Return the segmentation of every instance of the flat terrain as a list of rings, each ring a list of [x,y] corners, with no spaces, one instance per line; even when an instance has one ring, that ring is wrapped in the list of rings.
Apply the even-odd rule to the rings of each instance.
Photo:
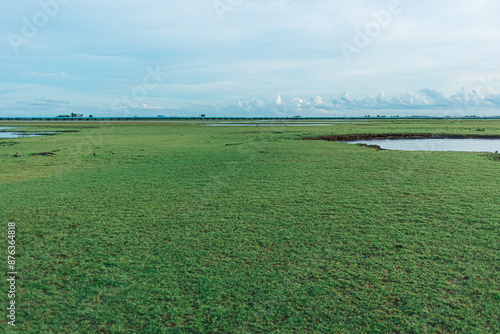
[[[207,127],[197,123],[30,123],[25,125],[40,131],[70,131],[47,137],[0,139],[0,228],[4,258],[3,271],[7,272],[7,222],[16,222],[17,313],[15,333],[245,333],[500,333],[500,161],[490,153],[381,151],[340,142],[301,140],[306,137],[363,133],[431,133],[500,135],[500,121],[418,120],[388,120],[354,124],[335,124],[319,127]],[[7,281],[2,286],[0,332],[15,332],[7,324]],[[54,155],[32,155],[47,152]]]

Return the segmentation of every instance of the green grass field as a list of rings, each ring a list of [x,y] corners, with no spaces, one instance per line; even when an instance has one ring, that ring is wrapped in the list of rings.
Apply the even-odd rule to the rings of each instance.
[[[0,331],[7,333],[464,333],[500,333],[500,162],[487,153],[380,151],[339,142],[305,141],[300,138],[334,134],[415,132],[478,134],[477,128],[485,129],[484,134],[500,134],[500,121],[418,120],[386,121],[353,124],[334,124],[322,127],[204,127],[197,123],[29,123],[23,125],[38,130],[77,130],[36,138],[0,139],[0,225],[5,274],[7,270],[7,222],[16,222],[16,329],[7,324],[8,282],[2,284]],[[31,156],[41,152],[54,152],[53,156]]]

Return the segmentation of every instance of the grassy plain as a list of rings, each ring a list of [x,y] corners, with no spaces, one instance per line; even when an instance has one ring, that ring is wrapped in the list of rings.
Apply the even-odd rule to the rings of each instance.
[[[17,310],[15,331],[30,333],[328,333],[500,333],[500,204],[500,162],[487,153],[381,151],[338,142],[304,141],[300,138],[334,134],[369,133],[471,133],[500,134],[500,121],[417,120],[407,121],[386,121],[353,124],[333,124],[321,127],[204,127],[197,123],[31,123],[22,125],[42,130],[76,130],[47,137],[0,139],[0,216],[3,253],[7,255],[7,222],[16,222]],[[15,332],[7,324],[4,310],[0,319],[0,332]],[[6,310],[8,285],[4,280],[1,305]],[[40,152],[54,152],[54,156],[31,156]]]

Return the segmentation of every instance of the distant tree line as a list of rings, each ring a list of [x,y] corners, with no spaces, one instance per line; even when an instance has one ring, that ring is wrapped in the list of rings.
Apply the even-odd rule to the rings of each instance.
[[[71,113],[70,115],[59,115],[55,116],[58,118],[62,118],[79,117],[84,117],[84,115],[82,114]],[[95,117],[92,115],[87,116],[90,118]]]
[[[83,114],[74,114],[74,116],[68,115],[59,115],[55,117],[0,117],[0,120],[51,120],[56,121],[61,119],[82,120],[90,119],[94,121],[105,120],[105,121],[120,120],[151,120],[182,120],[186,121],[193,120],[229,120],[233,121],[242,120],[284,120],[288,117],[199,117],[184,117],[180,116],[158,117],[97,117],[90,115],[84,118]],[[379,118],[392,119],[486,119],[500,119],[500,116],[446,116],[442,117],[434,116],[421,116],[417,115],[411,116],[390,116],[382,117],[382,114]],[[300,117],[301,120],[341,120],[372,119],[377,119],[376,116],[365,115],[365,116],[358,117]]]

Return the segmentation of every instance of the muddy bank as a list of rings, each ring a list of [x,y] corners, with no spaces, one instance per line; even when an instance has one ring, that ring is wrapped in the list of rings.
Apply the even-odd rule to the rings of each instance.
[[[50,156],[55,155],[55,153],[49,152],[43,152],[39,153],[35,153],[31,154],[33,156]]]
[[[460,139],[500,139],[500,135],[477,135],[469,134],[465,135],[461,134],[443,134],[421,133],[403,133],[399,134],[358,134],[338,135],[322,136],[311,138],[303,138],[303,140],[315,140],[338,141],[351,141],[391,139]]]
[[[382,150],[384,150],[381,146],[377,145],[360,144],[359,144],[356,145],[364,147],[373,148],[377,150],[377,151]]]

